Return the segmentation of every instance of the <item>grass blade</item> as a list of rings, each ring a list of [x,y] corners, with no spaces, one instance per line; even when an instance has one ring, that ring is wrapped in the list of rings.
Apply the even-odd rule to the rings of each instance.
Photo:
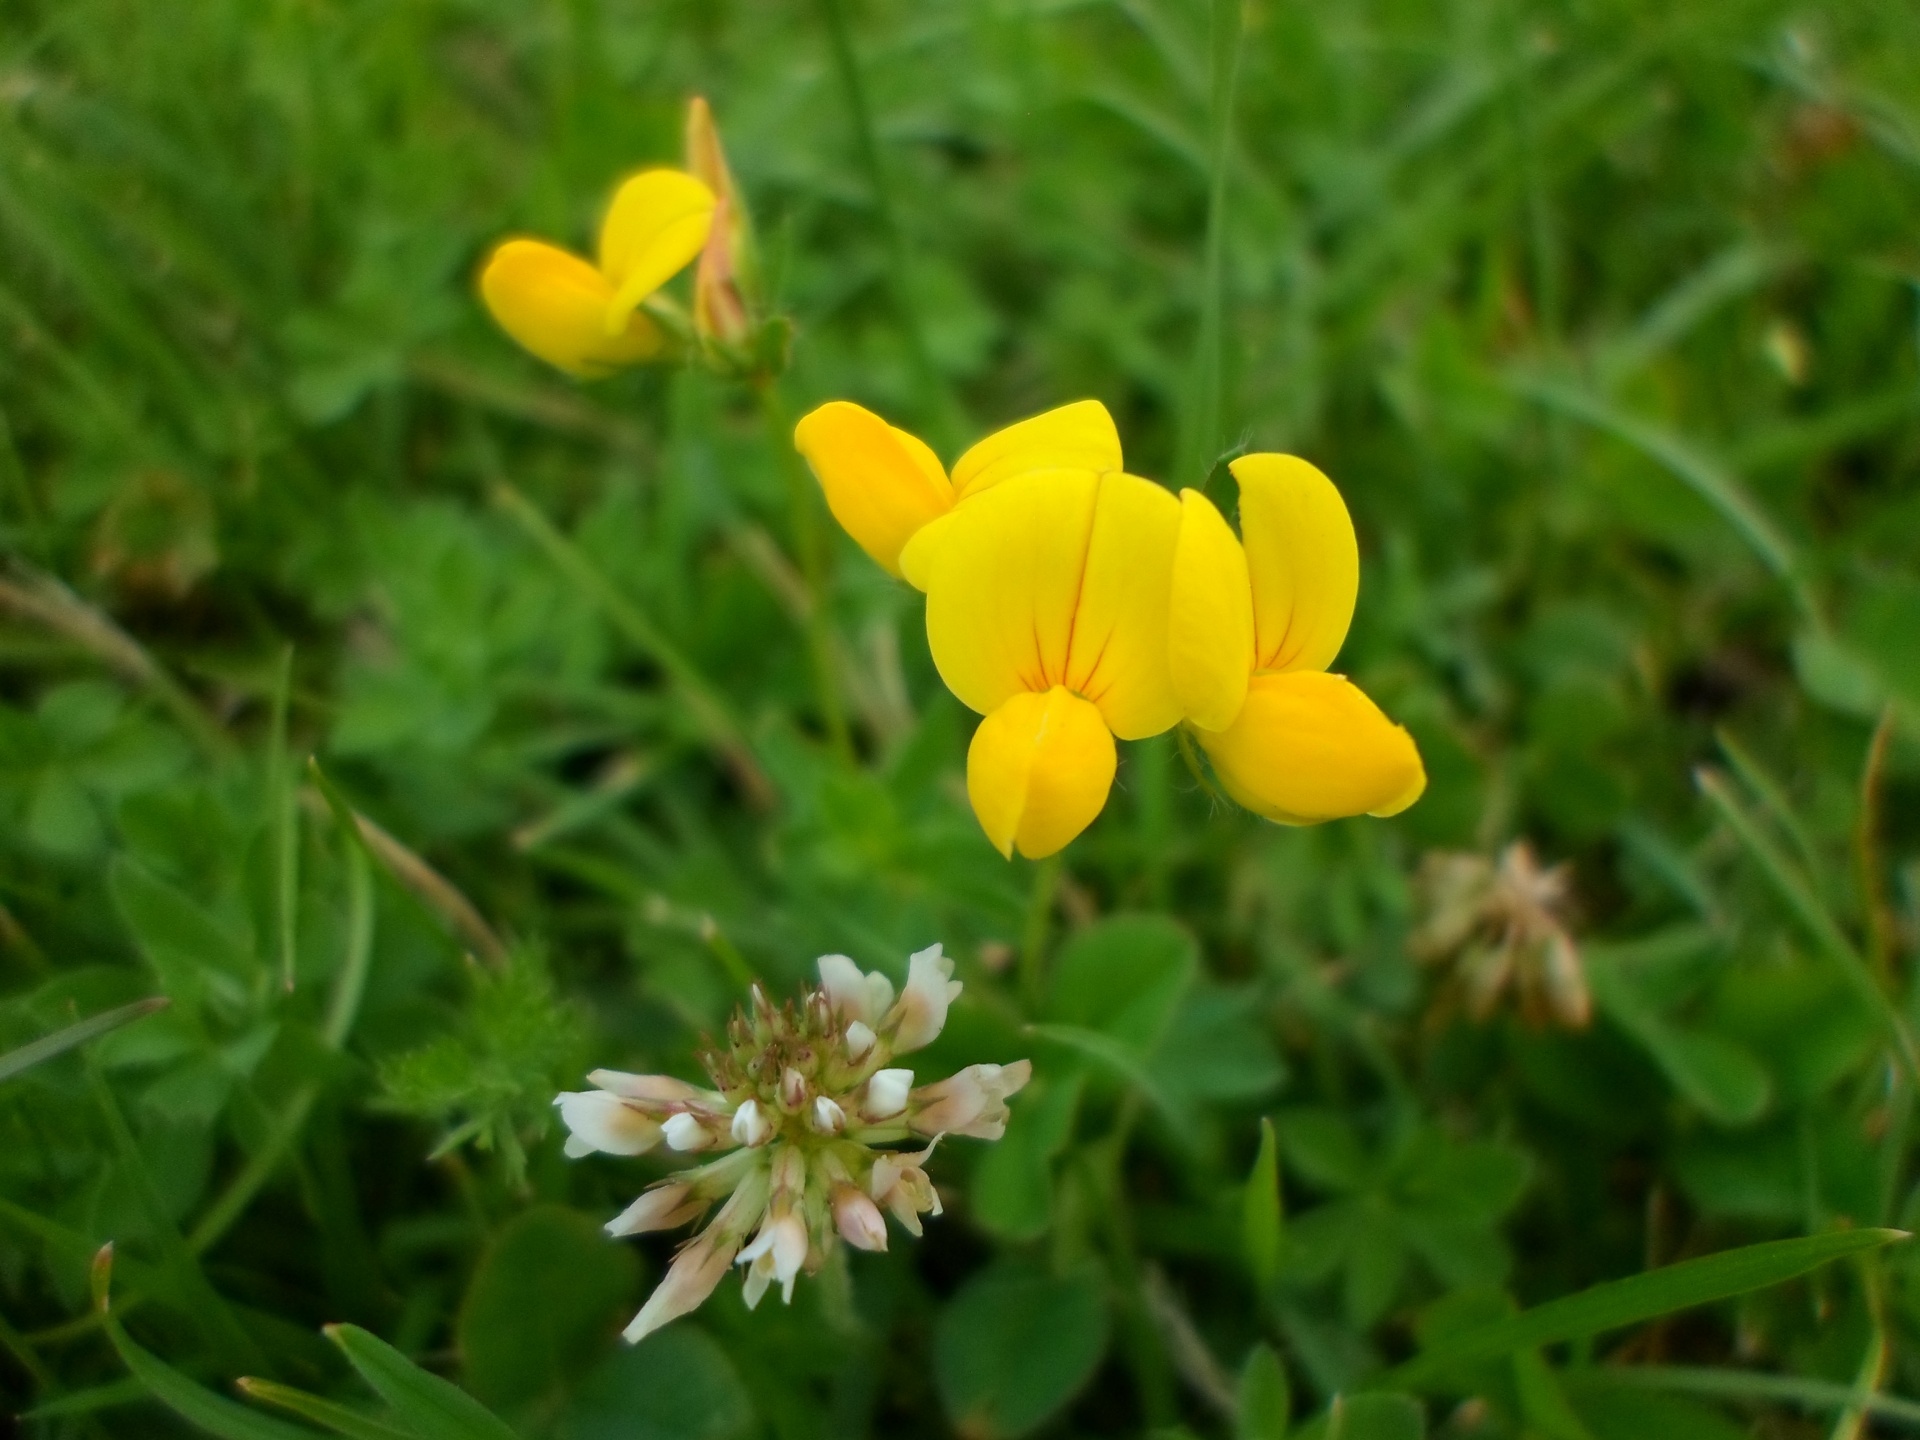
[[[1373,1388],[1396,1389],[1431,1380],[1449,1367],[1595,1335],[1779,1283],[1843,1256],[1859,1253],[1907,1238],[1906,1232],[1889,1229],[1860,1229],[1758,1244],[1688,1261],[1602,1284],[1453,1336],[1380,1378]]]
[[[111,1310],[110,1291],[113,1248],[111,1244],[100,1249],[91,1268],[93,1297],[109,1340],[125,1365],[150,1394],[191,1423],[222,1440],[311,1440],[312,1432],[260,1414],[208,1390],[133,1343]]]
[[[252,1377],[244,1377],[237,1382],[237,1387],[250,1398],[282,1408],[330,1429],[352,1440],[413,1440],[410,1432],[392,1427],[339,1404],[291,1387]]]
[[[1841,1412],[1856,1406],[1881,1419],[1920,1431],[1920,1402],[1882,1394],[1859,1397],[1851,1384],[1730,1368],[1642,1366],[1606,1366],[1579,1372],[1579,1387],[1616,1387],[1667,1391],[1719,1399],[1790,1403],[1808,1411]]]
[[[275,674],[267,765],[267,801],[274,871],[274,915],[282,988],[290,993],[295,987],[297,950],[298,838],[295,787],[288,758],[287,729],[292,673],[293,647],[284,647]]]
[[[1248,1180],[1243,1202],[1242,1225],[1244,1253],[1258,1292],[1265,1296],[1278,1276],[1283,1235],[1283,1205],[1279,1182],[1276,1135],[1271,1119],[1263,1117],[1260,1123],[1261,1136],[1255,1162]]]
[[[165,1008],[170,1002],[165,996],[147,998],[90,1017],[0,1056],[0,1082],[121,1026]]]
[[[1786,907],[1885,1026],[1911,1079],[1920,1084],[1920,1050],[1907,1024],[1884,989],[1876,981],[1864,957],[1853,946],[1811,886],[1747,812],[1718,773],[1704,766],[1694,772],[1700,789],[1757,864]]]
[[[422,1440],[518,1440],[511,1429],[467,1393],[450,1382],[423,1369],[377,1337],[355,1325],[326,1326],[326,1333],[341,1349],[356,1371],[392,1408],[398,1417]]]

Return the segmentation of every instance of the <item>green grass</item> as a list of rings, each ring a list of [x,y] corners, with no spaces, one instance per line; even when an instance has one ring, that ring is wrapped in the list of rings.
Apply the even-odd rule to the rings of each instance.
[[[201,1403],[241,1375],[316,1420],[381,1393],[408,1434],[468,1413],[403,1358],[461,1383],[527,1436],[1269,1435],[1383,1383],[1416,1385],[1434,1433],[1466,1437],[1854,1436],[1920,1415],[1920,1275],[1901,1246],[1815,1269],[1735,1260],[1689,1311],[1582,1309],[1576,1291],[1717,1251],[1920,1219],[1911,1070],[1920,887],[1920,24],[1906,5],[1503,0],[1241,7],[1153,0],[745,3],[461,0],[21,0],[0,32],[0,1052],[154,994],[167,1008],[0,1081],[0,1395],[36,1439],[211,1433],[267,1409]],[[1283,831],[1218,803],[1164,739],[1125,746],[1114,799],[1057,870],[995,855],[958,789],[972,721],[932,671],[917,600],[790,494],[791,460],[751,389],[688,368],[575,386],[518,353],[477,306],[472,271],[493,239],[520,230],[581,245],[622,173],[677,158],[682,103],[712,99],[796,342],[775,406],[855,398],[955,453],[986,429],[1083,395],[1114,410],[1134,472],[1231,500],[1221,453],[1296,450],[1339,482],[1362,535],[1361,608],[1340,664],[1418,735],[1432,787],[1405,816]],[[595,1065],[682,1072],[753,976],[788,990],[829,950],[890,970],[940,938],[969,988],[926,1071],[1032,1053],[1037,1075],[1000,1147],[942,1146],[943,1219],[749,1314],[735,1286],[634,1352],[613,1338],[671,1254],[659,1237],[614,1248],[592,1232],[662,1166],[561,1156],[548,1102]],[[1571,867],[1595,1019],[1580,1032],[1464,1013],[1444,970],[1415,963],[1421,856],[1519,840]],[[1407,1403],[1367,1396],[1328,1422],[1348,1436],[1403,1434]],[[113,1323],[89,1303],[88,1263],[116,1242]]]

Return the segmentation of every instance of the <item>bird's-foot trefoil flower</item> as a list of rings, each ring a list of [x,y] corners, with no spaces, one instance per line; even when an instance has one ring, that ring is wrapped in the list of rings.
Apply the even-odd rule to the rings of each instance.
[[[823,486],[832,514],[877,563],[926,592],[929,647],[947,687],[983,717],[968,751],[968,796],[988,838],[1006,855],[1049,856],[1072,840],[1100,813],[1117,769],[1115,739],[1141,739],[1191,723],[1235,800],[1285,824],[1397,810],[1417,799],[1425,779],[1413,741],[1343,677],[1324,674],[1344,636],[1357,588],[1357,548],[1343,502],[1318,470],[1289,456],[1245,456],[1234,465],[1243,487],[1244,545],[1203,495],[1170,490],[1124,471],[1119,435],[1104,405],[1082,400],[1005,428],[976,444],[947,471],[926,444],[851,402],[828,402],[801,420],[794,440]]]
[[[504,330],[535,356],[581,378],[594,378],[662,355],[669,338],[641,305],[706,249],[719,203],[714,191],[697,176],[669,168],[654,168],[630,176],[619,186],[601,224],[595,263],[540,239],[512,237],[493,249],[480,275],[480,290],[487,307]]]
[[[1283,824],[1302,825],[1363,813],[1388,817],[1410,806],[1425,789],[1426,775],[1412,738],[1345,677],[1327,671],[1342,646],[1355,608],[1359,574],[1358,547],[1351,519],[1338,490],[1321,471],[1298,457],[1260,452],[1239,457],[1228,466],[1239,486],[1242,536],[1236,537],[1214,504],[1198,490],[1183,489],[1169,613],[1170,673],[1183,713],[1228,794],[1244,807]]]
[[[924,1167],[943,1134],[998,1140],[1008,1121],[1007,1102],[1030,1078],[1030,1062],[974,1065],[947,1080],[915,1088],[913,1070],[894,1062],[936,1038],[961,987],[952,978],[952,963],[937,944],[910,957],[907,980],[897,995],[885,975],[864,973],[844,955],[820,959],[820,985],[779,1009],[758,989],[729,1023],[724,1044],[710,1044],[701,1057],[711,1085],[699,1086],[668,1077],[595,1070],[592,1091],[562,1094],[555,1102],[568,1129],[567,1154],[637,1155],[659,1148],[714,1156],[650,1188],[605,1227],[617,1237],[679,1227],[719,1206],[703,1230],[680,1248],[667,1274],[623,1333],[632,1342],[699,1306],[732,1266],[745,1268],[743,1295],[751,1308],[775,1285],[787,1301],[799,1274],[817,1272],[840,1241],[868,1251],[887,1248],[886,1212],[917,1237],[923,1214],[940,1214],[940,1199]],[[926,1140],[918,1151],[889,1148]]]

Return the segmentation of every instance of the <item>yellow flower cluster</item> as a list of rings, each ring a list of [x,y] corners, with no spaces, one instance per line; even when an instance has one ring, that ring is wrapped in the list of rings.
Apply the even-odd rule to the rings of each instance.
[[[983,439],[946,470],[926,443],[857,405],[830,401],[801,420],[794,441],[818,477],[835,518],[876,562],[925,592],[929,648],[943,680],[961,701],[984,717],[968,750],[968,792],[983,829],[1004,855],[1048,856],[1065,846],[1100,813],[1116,772],[1115,738],[1137,740],[1188,724],[1232,798],[1265,817],[1294,826],[1363,813],[1391,815],[1414,803],[1426,782],[1414,741],[1345,677],[1327,672],[1346,636],[1358,590],[1358,550],[1350,517],[1335,486],[1307,461],[1280,454],[1248,454],[1230,464],[1240,489],[1241,536],[1200,491],[1173,492],[1125,472],[1117,429],[1103,405],[1083,400],[1013,425]]]

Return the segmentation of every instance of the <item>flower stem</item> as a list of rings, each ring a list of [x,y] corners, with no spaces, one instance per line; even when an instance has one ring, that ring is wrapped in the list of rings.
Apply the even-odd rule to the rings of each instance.
[[[908,252],[878,142],[847,20],[844,0],[818,0],[829,34],[835,68],[852,127],[859,160],[870,189],[873,208],[886,246],[889,291],[935,436],[945,448],[957,443],[966,428],[960,406],[934,362],[920,320],[912,288]]]
[[[1209,197],[1199,324],[1175,475],[1178,482],[1204,485],[1222,448],[1222,409],[1226,224],[1233,107],[1242,36],[1241,0],[1212,0],[1210,34],[1209,139]]]
[[[793,419],[778,377],[768,377],[756,385],[756,394],[770,447],[788,489],[791,537],[808,593],[804,622],[821,716],[832,751],[844,761],[853,759],[853,749],[836,667],[837,646],[827,605],[830,576],[830,555],[820,523],[814,485],[804,469],[792,441]]]
[[[1059,852],[1036,863],[1025,921],[1020,960],[1020,984],[1022,997],[1029,1015],[1038,1014],[1044,1000],[1045,984],[1045,962],[1052,910],[1061,877],[1062,861]]]

